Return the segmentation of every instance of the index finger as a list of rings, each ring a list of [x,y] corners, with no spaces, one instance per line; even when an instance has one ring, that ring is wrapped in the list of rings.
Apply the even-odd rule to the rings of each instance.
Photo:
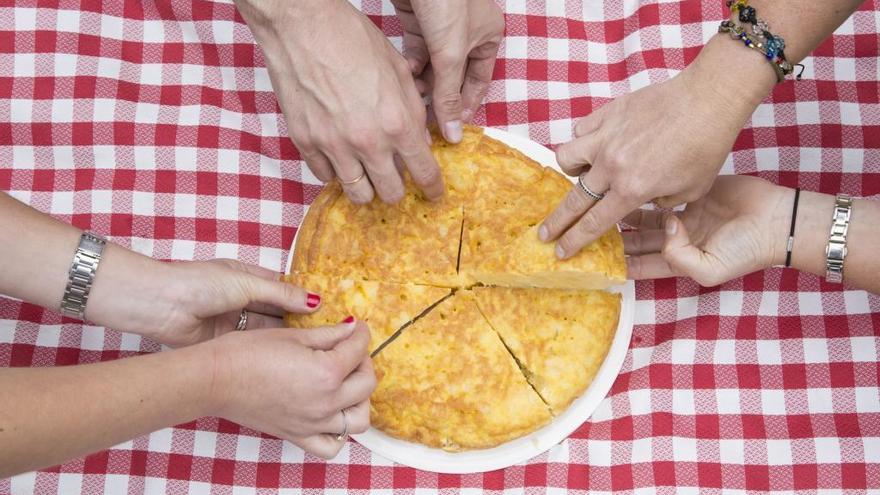
[[[397,152],[405,164],[413,181],[424,193],[429,200],[439,200],[444,194],[445,187],[440,169],[423,136],[414,131],[409,133],[405,142],[397,148]]]
[[[575,255],[584,247],[598,239],[608,230],[616,226],[616,222],[639,205],[631,205],[621,196],[613,190],[610,190],[603,199],[599,201],[578,220],[559,240],[556,250],[557,258],[566,259]]]
[[[367,354],[370,340],[369,330],[363,321],[357,320],[355,328],[351,335],[337,343],[332,349],[325,351],[326,355],[335,363],[342,367],[343,376],[347,376],[354,370],[359,367]]]

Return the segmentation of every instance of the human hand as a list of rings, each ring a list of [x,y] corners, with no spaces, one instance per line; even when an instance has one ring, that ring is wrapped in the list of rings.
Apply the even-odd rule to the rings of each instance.
[[[688,205],[679,215],[649,210],[635,210],[623,220],[639,230],[623,232],[629,279],[641,279],[688,276],[704,286],[714,286],[737,277],[784,262],[794,196],[794,191],[754,177],[744,176],[719,176],[706,196]]]
[[[126,308],[126,317],[134,328],[126,326],[126,330],[135,331],[166,345],[180,347],[211,339],[232,331],[237,326],[242,308],[248,311],[247,329],[283,327],[284,312],[309,313],[317,310],[321,301],[320,296],[280,280],[280,274],[258,266],[245,264],[234,260],[219,259],[209,261],[162,263],[160,268],[162,275],[154,278],[161,289],[159,298],[144,298],[132,302],[138,306]]]
[[[384,202],[397,203],[404,195],[401,160],[415,183],[429,199],[440,199],[444,190],[442,176],[429,147],[430,137],[426,130],[426,110],[407,63],[371,21],[344,0],[306,0],[294,2],[238,0],[237,4],[264,53],[268,71],[292,139],[315,176],[325,182],[338,178],[349,199],[358,204],[370,203],[376,193]]]
[[[462,138],[462,121],[470,121],[486,94],[492,75],[499,45],[504,33],[504,16],[493,0],[460,0],[439,2],[424,0],[392,0],[404,29],[403,51],[413,75],[421,79],[432,94],[432,105],[437,121],[445,139],[456,144]]]
[[[613,100],[579,121],[574,128],[575,140],[557,147],[556,157],[560,165],[569,175],[579,175],[584,185],[592,191],[606,196],[597,202],[576,185],[552,214],[542,224],[539,234],[544,242],[558,239],[557,254],[562,259],[570,257],[600,236],[629,212],[652,200],[664,207],[671,207],[695,200],[708,191],[742,127],[768,90],[770,70],[753,77],[723,68],[725,56],[728,63],[741,57],[753,55],[728,39],[715,38],[701,53],[697,60],[684,71],[669,81],[652,85]],[[748,57],[746,63],[767,63],[756,57]],[[742,77],[751,77],[753,81],[737,85]]]
[[[268,329],[233,333],[207,343],[214,348],[214,381],[209,399],[211,413],[292,442],[310,453],[329,459],[336,455],[345,442],[335,438],[344,430],[343,421],[347,426],[347,433],[363,433],[369,426],[369,397],[376,385],[374,370],[368,354],[369,333],[364,323],[354,322],[306,330]]]

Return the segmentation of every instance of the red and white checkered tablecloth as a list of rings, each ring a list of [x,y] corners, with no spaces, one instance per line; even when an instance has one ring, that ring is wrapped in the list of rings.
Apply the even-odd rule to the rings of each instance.
[[[344,492],[371,489],[401,493],[444,492],[739,493],[821,492],[880,493],[880,298],[861,291],[845,290],[792,270],[771,269],[707,290],[683,279],[638,283],[636,324],[630,351],[615,386],[596,414],[565,442],[526,464],[481,475],[438,475],[395,465],[350,441],[336,460],[323,462],[286,443],[222,420],[206,418],[148,435],[55,468],[0,481],[0,493],[257,493]],[[0,0],[0,188],[45,212],[157,258],[186,260],[230,257],[281,270],[296,229],[319,187],[290,143],[258,48],[232,4],[195,1]],[[538,1],[509,0],[504,3],[508,29],[486,104],[476,117],[478,123],[504,128],[552,146],[571,139],[572,121],[614,97],[669,78],[691,61],[724,15],[723,1],[630,0]],[[870,0],[806,61],[805,80],[778,85],[742,133],[722,172],[756,174],[792,187],[865,196],[880,195],[880,1]],[[157,344],[125,333],[72,323],[38,307],[0,297],[0,366],[54,366],[110,360],[160,350]],[[401,29],[387,1],[356,2],[399,46]]]

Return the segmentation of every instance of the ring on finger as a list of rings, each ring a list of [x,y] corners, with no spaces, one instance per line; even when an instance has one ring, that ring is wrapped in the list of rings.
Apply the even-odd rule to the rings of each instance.
[[[357,183],[366,177],[366,173],[362,171],[360,175],[357,177],[353,179],[348,181],[344,180],[340,177],[337,176],[338,181],[343,185],[352,185]]]
[[[585,194],[597,201],[603,200],[607,191],[602,193],[597,193],[591,190],[583,181],[583,174],[578,177],[578,184]]]
[[[239,320],[235,328],[236,331],[242,331],[246,330],[248,321],[248,314],[247,310],[243,309],[242,310],[239,316]]]
[[[347,440],[348,436],[348,423],[345,409],[341,409],[342,418],[343,426],[342,432],[335,436],[337,441],[341,441],[343,442]]]

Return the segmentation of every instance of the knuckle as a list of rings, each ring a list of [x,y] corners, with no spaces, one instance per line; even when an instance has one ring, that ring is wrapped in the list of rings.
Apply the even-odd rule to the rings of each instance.
[[[358,412],[357,414],[351,415],[350,421],[349,428],[352,433],[361,433],[365,432],[369,428],[370,424],[369,412]]]
[[[317,369],[316,382],[321,389],[327,391],[334,391],[342,384],[342,378],[341,374],[336,366],[329,362],[323,362]]]
[[[420,166],[410,170],[410,176],[415,183],[421,186],[432,184],[440,180],[440,172],[438,167],[433,165]]]
[[[433,64],[446,70],[460,66],[464,63],[465,56],[463,48],[452,44],[448,44],[431,56],[432,65]]]
[[[365,126],[351,129],[349,136],[349,142],[354,148],[363,152],[370,153],[377,151],[380,145],[379,134],[374,128]]]
[[[434,101],[434,105],[444,112],[454,114],[462,111],[462,101],[460,93],[449,93],[441,95],[436,99]]]
[[[583,238],[591,238],[602,233],[602,227],[595,215],[588,214],[575,224],[574,229],[576,234]]]
[[[575,214],[580,214],[588,207],[588,201],[582,192],[572,189],[572,190],[567,199],[563,203],[563,208],[568,212]]]
[[[388,135],[395,138],[401,138],[407,135],[410,131],[412,127],[408,119],[405,115],[403,111],[394,111],[389,113],[383,117],[382,126],[383,131]]]
[[[557,162],[561,165],[570,165],[574,163],[572,159],[570,148],[567,146],[561,146],[557,148],[555,153]]]

